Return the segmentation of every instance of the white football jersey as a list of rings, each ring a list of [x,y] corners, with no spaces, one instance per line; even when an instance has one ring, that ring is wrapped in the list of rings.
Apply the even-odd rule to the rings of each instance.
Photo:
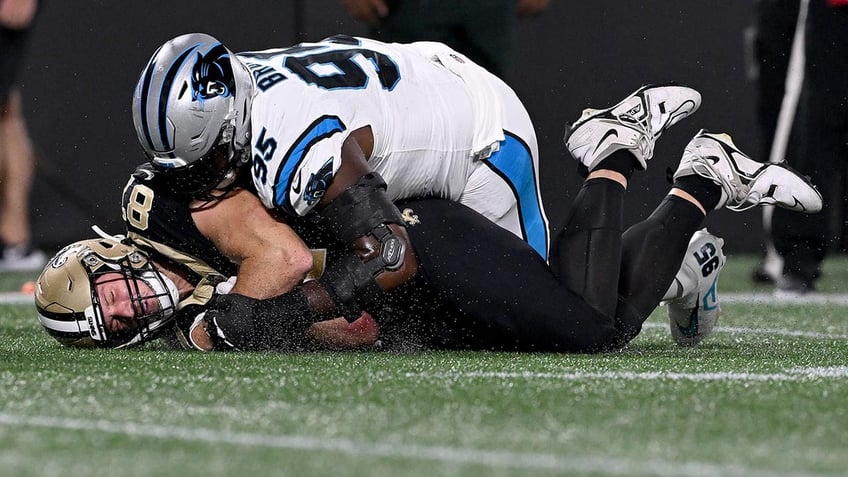
[[[463,203],[529,242],[543,257],[547,256],[548,239],[546,219],[538,189],[538,148],[532,124],[521,102],[506,84],[463,56],[440,43],[387,44],[371,40],[341,36],[315,43],[304,43],[289,48],[237,54],[252,72],[257,90],[251,111],[253,179],[264,206],[304,217],[321,199],[341,163],[341,145],[351,131],[370,125],[375,145],[368,164],[386,180],[390,200],[427,196],[445,198]]]

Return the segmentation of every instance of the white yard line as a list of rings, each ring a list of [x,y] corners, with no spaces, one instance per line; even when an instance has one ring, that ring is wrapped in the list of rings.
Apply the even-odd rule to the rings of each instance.
[[[518,469],[542,469],[556,471],[567,470],[572,473],[598,473],[620,475],[631,473],[644,473],[663,476],[692,475],[707,476],[807,476],[812,474],[702,462],[688,462],[613,458],[606,455],[590,456],[585,455],[573,456],[552,453],[520,452],[498,449],[480,449],[446,446],[409,445],[394,442],[388,443],[363,442],[339,438],[235,432],[204,428],[191,428],[176,426],[54,417],[22,416],[0,412],[0,424],[20,427],[56,429],[74,431],[90,431],[131,436],[239,446],[317,452],[336,452],[351,458],[401,458],[444,463]]]
[[[770,305],[797,304],[811,305],[815,304],[822,305],[828,304],[833,305],[848,305],[848,294],[835,294],[815,293],[794,297],[776,297],[770,293],[723,293],[719,290],[718,297],[719,303],[765,304]]]
[[[755,334],[763,334],[779,336],[797,337],[827,340],[848,340],[848,334],[819,332],[792,330],[783,328],[763,328],[741,327],[717,326],[713,332],[722,333]],[[663,323],[650,322],[643,325],[643,329],[659,329],[668,330],[668,325]]]
[[[635,372],[628,371],[584,372],[492,372],[485,371],[475,372],[441,373],[406,373],[403,377],[412,378],[437,379],[475,378],[486,379],[543,379],[569,381],[588,380],[642,380],[649,381],[653,380],[664,381],[729,381],[752,382],[799,381],[834,379],[848,379],[848,366],[812,368],[792,368],[773,373],[723,372],[683,373],[661,371]]]
[[[0,292],[0,304],[34,304],[34,298],[32,294],[27,294],[19,292]]]

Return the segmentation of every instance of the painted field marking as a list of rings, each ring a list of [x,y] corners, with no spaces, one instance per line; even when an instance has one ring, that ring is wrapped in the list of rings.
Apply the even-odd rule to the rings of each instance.
[[[738,381],[743,382],[810,381],[830,379],[848,379],[848,366],[809,368],[799,367],[786,369],[781,372],[772,373],[722,372],[685,373],[661,371],[635,372],[629,371],[587,372],[491,372],[487,371],[473,372],[441,373],[405,373],[403,377],[410,378],[439,379],[452,378],[511,379],[545,379],[569,381],[586,380],[622,380],[693,381]]]
[[[742,327],[732,327],[719,325],[714,328],[714,333],[763,334],[778,336],[796,337],[827,340],[848,340],[848,334],[818,332],[793,330],[782,328],[764,328]],[[643,325],[643,329],[659,329],[668,330],[668,324],[652,322],[648,322]]]
[[[158,439],[169,439],[193,442],[236,445],[248,447],[339,453],[352,458],[402,458],[445,463],[479,465],[491,467],[522,469],[542,469],[575,473],[599,473],[617,475],[640,473],[663,476],[694,475],[709,476],[811,476],[804,472],[754,468],[736,465],[701,462],[687,462],[647,459],[643,460],[587,455],[571,456],[554,453],[524,452],[496,449],[481,449],[448,446],[363,442],[339,438],[224,431],[207,428],[190,428],[177,426],[55,417],[28,416],[0,413],[0,425],[106,433]]]
[[[848,294],[811,293],[793,297],[777,297],[770,293],[722,293],[719,291],[717,300],[721,303],[730,303],[753,304],[774,305],[778,306],[799,304],[808,305],[848,305]]]
[[[34,298],[32,294],[27,294],[19,292],[0,292],[0,304],[34,304]]]

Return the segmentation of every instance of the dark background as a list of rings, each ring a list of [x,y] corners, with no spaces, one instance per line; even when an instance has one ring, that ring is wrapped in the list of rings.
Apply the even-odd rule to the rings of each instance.
[[[132,168],[144,160],[131,123],[131,95],[138,75],[158,45],[179,34],[196,31],[211,33],[236,52],[291,45],[303,39],[317,40],[336,33],[365,34],[365,26],[349,19],[337,0],[287,1],[154,1],[46,1],[32,39],[28,64],[22,79],[28,123],[40,156],[32,203],[34,243],[50,248],[93,235],[89,227],[96,223],[112,234],[123,231],[120,221],[120,193]],[[745,76],[744,30],[753,15],[753,3],[727,0],[719,2],[651,0],[638,2],[599,2],[554,0],[541,17],[520,20],[512,72],[507,79],[525,103],[535,121],[541,149],[541,183],[550,220],[558,224],[580,183],[575,164],[560,142],[565,121],[575,121],[584,107],[609,107],[642,84],[672,81],[699,89],[704,101],[698,113],[668,131],[660,140],[647,172],[633,176],[626,210],[629,224],[646,215],[667,192],[666,168],[675,168],[686,143],[700,128],[732,134],[738,146],[754,157],[762,157],[754,112],[755,89]],[[761,247],[761,212],[756,210],[739,214],[723,211],[708,219],[710,230],[727,239],[727,252],[756,251]]]

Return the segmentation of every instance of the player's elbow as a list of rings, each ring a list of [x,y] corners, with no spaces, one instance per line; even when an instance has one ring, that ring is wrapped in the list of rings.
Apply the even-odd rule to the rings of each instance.
[[[285,261],[289,269],[294,273],[305,278],[313,268],[313,256],[310,249],[303,247],[298,247],[296,248],[285,251],[286,256]]]
[[[254,257],[259,259],[269,267],[289,277],[296,277],[298,282],[305,278],[312,269],[313,265],[313,257],[310,249],[304,246],[275,246],[272,242],[263,247],[263,251],[261,257]]]
[[[395,231],[394,238],[397,240],[387,241],[383,245],[382,255],[392,257],[393,253],[387,250],[387,247],[397,247],[398,257],[394,260],[390,259],[386,261],[388,265],[376,278],[377,282],[383,290],[390,290],[413,278],[418,271],[418,263],[409,237],[404,228],[392,224],[391,228]]]

